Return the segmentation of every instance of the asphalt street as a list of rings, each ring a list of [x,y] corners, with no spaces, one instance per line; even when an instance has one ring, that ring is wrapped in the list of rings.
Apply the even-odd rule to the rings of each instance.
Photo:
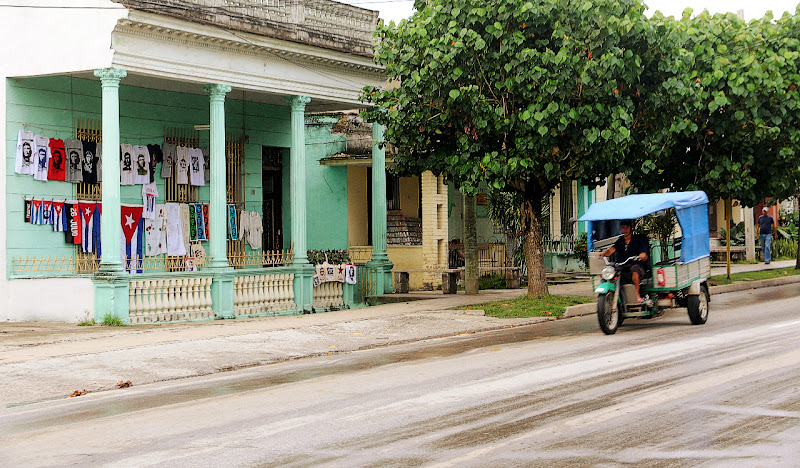
[[[602,335],[592,315],[328,355],[196,377],[154,383],[6,408],[0,415],[0,454],[9,466],[186,466],[190,465],[239,466],[615,466],[626,464],[641,466],[796,466],[800,455],[800,344],[796,339],[800,326],[796,284],[716,295],[712,301],[709,322],[702,326],[691,326],[684,310],[676,308],[657,320],[628,320],[615,336]]]

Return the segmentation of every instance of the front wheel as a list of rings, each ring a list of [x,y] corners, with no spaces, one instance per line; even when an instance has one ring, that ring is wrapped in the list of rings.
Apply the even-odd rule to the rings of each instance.
[[[697,295],[690,295],[687,299],[687,307],[690,320],[692,324],[697,325],[705,324],[708,317],[708,290],[706,285],[700,285],[700,293]]]
[[[614,298],[614,292],[608,292],[603,295],[598,296],[597,305],[597,311],[599,324],[601,329],[607,336],[615,333],[620,323],[620,315],[619,306],[615,309],[613,308]]]

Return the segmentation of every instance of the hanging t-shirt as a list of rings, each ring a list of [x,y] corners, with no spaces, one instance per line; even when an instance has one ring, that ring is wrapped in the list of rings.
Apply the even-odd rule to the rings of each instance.
[[[250,220],[250,215],[248,211],[242,210],[239,217],[239,232],[238,237],[246,241],[249,230]]]
[[[209,148],[202,148],[201,150],[203,155],[204,161],[204,170],[203,168],[204,175],[204,179],[206,183],[210,182],[211,173],[210,168],[211,163],[210,156],[210,152]]]
[[[195,204],[189,204],[189,241],[197,241],[197,224]]]
[[[157,164],[162,162],[163,158],[162,151],[160,146],[156,144],[148,144],[147,146],[148,152],[150,156],[149,175],[149,182],[152,183],[155,181],[155,176],[157,169]]]
[[[204,171],[204,158],[201,150],[197,148],[189,148],[190,166],[190,183],[194,186],[205,186]]]
[[[66,164],[65,151],[65,145],[63,140],[52,138],[50,138],[49,142],[50,158],[48,164],[48,180],[60,181],[64,181],[66,173],[65,168]]]
[[[120,185],[134,185],[134,150],[132,145],[128,144],[120,144]]]
[[[238,240],[238,228],[236,206],[233,204],[227,204],[228,228],[228,235],[231,240]]]
[[[96,142],[86,141],[82,141],[83,153],[82,168],[82,181],[86,183],[98,183],[98,169],[97,165],[99,160],[97,153],[98,146]]]
[[[65,179],[67,182],[78,183],[83,182],[82,171],[83,149],[81,141],[76,139],[67,139],[65,142],[65,154],[66,160]]]
[[[346,268],[346,282],[349,284],[356,284],[357,282],[357,274],[356,265],[352,264],[347,264],[345,268]]]
[[[102,150],[102,144],[97,144],[95,158],[95,165],[96,179],[97,183],[102,183],[102,159],[103,161],[102,155],[103,151]]]
[[[53,225],[52,212],[52,204],[53,204],[52,200],[42,200],[42,224],[49,225]]]
[[[249,217],[250,216],[247,240],[252,250],[257,250],[262,248],[262,237],[263,229],[261,217],[257,211],[251,211]]]
[[[64,232],[66,228],[65,223],[66,218],[64,210],[65,202],[52,201],[52,212],[51,219],[53,227],[53,231],[58,232]]]
[[[197,227],[197,240],[207,240],[205,217],[205,213],[203,209],[203,204],[195,204],[194,207],[195,211],[195,215]]]
[[[164,143],[162,150],[163,156],[163,160],[161,172],[161,177],[165,179],[172,177],[174,173],[175,163],[177,156],[177,149],[176,145],[169,143]]]
[[[188,174],[190,162],[189,153],[189,148],[183,147],[182,146],[177,148],[176,153],[177,154],[176,159],[175,168],[176,184],[189,184],[189,179]]]
[[[41,135],[34,135],[34,154],[36,165],[34,176],[34,180],[46,181],[48,173],[48,164],[50,156],[49,142],[49,138]]]
[[[205,240],[210,240],[210,215],[209,217],[210,209],[210,205],[206,203],[202,204],[204,229]]]
[[[144,219],[145,241],[145,256],[152,256],[167,253],[167,243],[166,239],[167,233],[167,228],[164,216],[165,210],[163,204],[155,204],[154,217],[151,219]]]
[[[155,216],[155,202],[159,194],[156,183],[150,183],[142,185],[142,191],[143,205],[144,207],[142,217],[146,219],[153,219]]]
[[[145,184],[150,183],[150,155],[147,146],[142,145],[138,145],[133,147],[135,156],[134,181],[135,184]]]
[[[36,166],[36,160],[34,154],[35,149],[34,140],[34,135],[32,131],[23,131],[21,128],[18,132],[18,137],[15,164],[15,172],[19,174],[30,175],[35,174]]]
[[[190,209],[188,204],[183,203],[179,205],[180,207],[180,219],[183,236],[184,244],[188,248],[190,244]]]
[[[171,256],[181,256],[186,255],[186,243],[184,243],[184,237],[182,227],[180,203],[166,203],[164,206],[164,213],[166,226],[167,246],[167,254]]]

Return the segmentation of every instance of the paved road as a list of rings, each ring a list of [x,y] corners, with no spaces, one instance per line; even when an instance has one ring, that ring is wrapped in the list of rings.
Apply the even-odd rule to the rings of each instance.
[[[714,296],[707,325],[691,326],[684,311],[678,309],[652,321],[628,320],[615,336],[603,336],[592,316],[251,368],[217,375],[147,385],[7,409],[0,416],[0,466],[191,466],[614,466],[625,464],[640,466],[798,466],[800,461],[800,307],[793,298],[796,285]]]

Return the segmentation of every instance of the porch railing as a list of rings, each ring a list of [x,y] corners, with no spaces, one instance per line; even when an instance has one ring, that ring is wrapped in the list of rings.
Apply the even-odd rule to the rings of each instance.
[[[297,307],[294,301],[294,291],[293,286],[294,274],[265,274],[237,276],[234,280],[234,314],[238,316],[249,315],[261,315],[296,309]]]
[[[313,288],[312,304],[315,309],[326,309],[344,306],[343,288],[343,284],[339,282],[324,282]]]
[[[173,278],[139,279],[131,281],[129,288],[129,318],[131,324],[158,322],[168,322],[186,320],[213,319],[214,313],[212,306],[211,289],[212,277],[174,277]]]
[[[566,236],[543,237],[543,250],[545,253],[568,254],[573,254],[575,246],[579,239],[575,236]]]
[[[49,277],[93,274],[99,267],[100,259],[94,253],[81,253],[75,256],[12,257],[12,265],[11,272],[12,276],[23,277],[29,276],[40,277]],[[255,267],[260,268],[277,267],[289,265],[293,259],[293,249],[280,251],[254,251],[237,254],[227,257],[231,266],[237,268]],[[123,268],[136,272],[182,272],[187,270],[187,257],[176,257],[162,254],[138,259],[126,258],[122,259]],[[205,257],[198,257],[192,260],[194,265],[200,272],[206,265]]]
[[[354,300],[357,303],[365,303],[367,298],[377,294],[377,289],[378,273],[376,268],[367,266],[363,264],[357,264],[357,277],[356,290]]]

